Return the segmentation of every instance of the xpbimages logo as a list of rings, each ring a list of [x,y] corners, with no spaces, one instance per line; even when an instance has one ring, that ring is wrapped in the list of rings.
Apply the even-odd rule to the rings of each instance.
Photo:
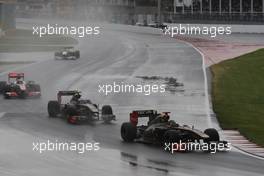
[[[218,142],[211,142],[209,143],[200,141],[199,143],[198,141],[192,142],[184,142],[180,140],[179,142],[165,143],[164,145],[164,149],[165,151],[169,151],[172,154],[176,152],[180,152],[197,151],[209,152],[213,154],[214,154],[218,151],[222,151],[222,152],[231,150],[231,143],[226,142],[222,141]]]
[[[169,26],[164,29],[163,28],[164,35],[168,35],[172,37],[176,36],[177,35],[204,35],[209,36],[212,38],[214,38],[218,36],[219,35],[228,35],[232,34],[232,30],[231,26],[198,26],[187,24],[178,24],[180,25],[170,26]]]
[[[72,142],[59,142],[56,140],[55,142],[48,140],[47,141],[41,142],[33,142],[32,145],[32,150],[36,152],[39,152],[40,154],[45,152],[62,151],[72,151],[82,154],[88,151],[96,151],[100,150],[100,143],[95,142],[95,143],[90,142],[88,143],[78,142],[80,143]]]
[[[36,36],[42,37],[46,35],[71,35],[82,38],[88,35],[99,35],[100,33],[100,27],[96,26],[60,26],[57,24],[54,25],[48,24],[45,26],[33,26],[33,35],[38,35]]]
[[[166,85],[162,84],[143,84],[145,85],[139,84],[127,84],[123,82],[120,83],[116,82],[111,83],[113,84],[108,84],[98,85],[98,92],[102,94],[108,95],[112,93],[138,93],[146,95],[150,95],[154,93],[164,93],[165,91]]]

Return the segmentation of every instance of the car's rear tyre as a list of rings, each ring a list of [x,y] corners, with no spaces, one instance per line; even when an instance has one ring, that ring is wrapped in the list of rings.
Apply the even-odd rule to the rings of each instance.
[[[7,83],[5,81],[1,81],[0,84],[0,94],[3,94],[6,86],[7,86]]]
[[[33,90],[37,92],[41,92],[41,90],[40,85],[36,84],[34,85],[33,86]]]
[[[113,111],[111,106],[109,105],[104,105],[102,108],[102,115],[113,115]]]
[[[122,139],[126,142],[132,142],[136,139],[137,133],[137,129],[134,125],[129,122],[125,122],[127,123],[123,123],[121,127],[121,135]]]
[[[212,141],[217,142],[220,140],[219,134],[217,130],[213,128],[209,128],[207,129],[203,132],[209,136],[208,140],[207,138],[206,141],[207,142],[214,142]]]
[[[10,99],[10,96],[6,94],[4,94],[4,98],[6,99]]]
[[[80,51],[78,49],[76,52],[75,50],[75,55],[76,59],[79,59],[80,57]]]
[[[48,111],[49,117],[53,117],[53,118],[57,117],[57,116],[60,112],[60,105],[58,101],[49,101],[48,104]]]
[[[11,97],[6,93],[13,91],[11,90],[15,88],[13,88],[9,85],[6,85],[3,92],[5,100],[6,99],[10,99]]]
[[[61,52],[55,52],[54,56],[55,60],[58,60],[62,59],[63,56],[62,56]]]
[[[40,94],[36,97],[39,98],[41,97],[41,89],[39,84],[36,84],[35,86],[35,90],[36,92],[40,92]]]
[[[28,91],[31,92],[41,92],[41,89],[39,84],[31,84],[33,85],[29,85],[29,87]],[[41,93],[37,96],[34,97],[39,98],[41,97]]]

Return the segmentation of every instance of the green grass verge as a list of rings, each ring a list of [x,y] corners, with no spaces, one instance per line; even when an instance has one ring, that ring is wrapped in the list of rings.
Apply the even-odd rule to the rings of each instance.
[[[8,31],[5,36],[0,38],[0,52],[28,52],[49,51],[55,51],[63,47],[63,46],[74,45],[78,44],[77,40],[73,38],[61,35],[47,35],[40,38],[39,36],[33,35],[31,30],[28,30],[18,29],[16,30]]]
[[[254,52],[229,60],[220,63],[211,67],[213,75],[212,86],[212,91],[213,107],[222,128],[227,129],[237,129],[246,137],[251,141],[263,146],[264,146],[264,49],[261,49]]]

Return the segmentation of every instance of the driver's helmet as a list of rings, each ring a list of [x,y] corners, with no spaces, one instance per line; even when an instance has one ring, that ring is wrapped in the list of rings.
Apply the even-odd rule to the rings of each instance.
[[[19,84],[23,84],[23,81],[19,80],[15,83]]]
[[[81,97],[80,93],[75,93],[73,96],[73,98],[78,100],[78,99],[82,98]]]
[[[168,122],[170,118],[169,113],[165,112],[164,112],[160,114],[161,120],[163,122]]]
[[[19,75],[17,78],[16,76],[16,81],[21,81],[21,77]]]
[[[19,75],[16,79],[16,84],[23,84],[23,81]]]

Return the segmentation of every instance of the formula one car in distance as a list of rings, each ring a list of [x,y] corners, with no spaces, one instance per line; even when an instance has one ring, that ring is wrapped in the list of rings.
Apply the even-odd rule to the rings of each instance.
[[[170,116],[169,117],[169,112],[159,113],[155,110],[137,110],[130,113],[130,122],[126,122],[122,124],[121,129],[121,135],[122,139],[126,142],[137,142],[149,144],[153,144],[162,146],[166,143],[187,143],[201,141],[201,140],[205,143],[209,143],[213,142],[218,143],[222,142],[224,146],[228,143],[225,141],[221,141],[217,130],[212,128],[207,129],[203,132],[199,130],[193,128],[186,125],[181,126],[174,121],[173,120],[169,120]],[[148,125],[138,125],[138,119],[143,117],[148,117]]]
[[[144,22],[136,22],[135,25],[138,26],[147,26],[147,21],[142,21]]]
[[[113,120],[116,120],[115,115],[113,115],[113,111],[111,106],[110,105],[106,105],[102,106],[102,109],[100,110],[98,105],[94,104],[89,100],[81,99],[81,92],[75,90],[71,90],[69,91],[59,91],[57,94],[57,100],[48,102],[48,111],[49,117],[61,117],[67,120],[68,123],[74,124],[78,124],[85,121],[97,121],[101,120],[105,122],[105,123],[109,123]],[[70,97],[68,96],[72,97],[70,101],[66,103],[63,103],[63,97]]]
[[[55,60],[60,60],[58,59],[65,60],[75,60],[80,58],[80,52],[79,50],[75,50],[74,47],[64,47],[61,51],[55,52]]]
[[[155,28],[159,28],[163,30],[168,27],[166,24],[161,23],[157,22],[152,22],[154,23],[149,23],[148,26],[151,27]]]
[[[24,79],[24,73],[18,73],[14,72],[8,74],[8,81],[1,81],[0,84],[0,93],[2,93],[3,94],[5,99],[14,98],[23,98],[32,97],[37,98],[41,97],[41,90],[40,85],[35,83],[34,81],[30,81],[26,82]]]

